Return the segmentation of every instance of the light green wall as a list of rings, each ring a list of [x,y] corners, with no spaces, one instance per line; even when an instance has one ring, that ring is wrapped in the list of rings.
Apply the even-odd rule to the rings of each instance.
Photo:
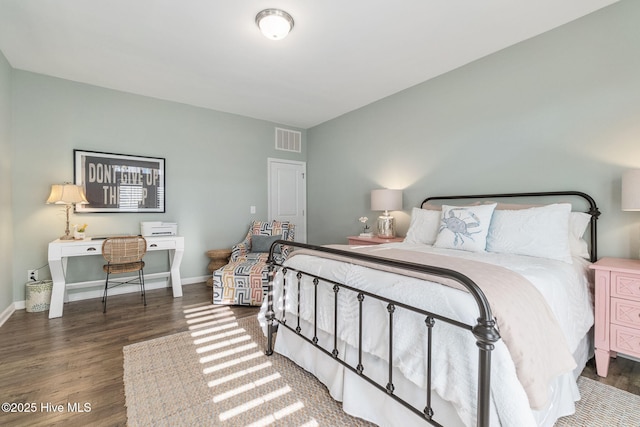
[[[369,193],[373,188],[404,188],[404,212],[395,214],[402,235],[407,231],[410,210],[429,195],[562,190],[567,189],[584,191],[594,196],[602,211],[599,232],[601,255],[638,257],[640,246],[640,213],[620,212],[620,176],[625,169],[640,167],[640,1],[626,0],[578,20],[308,130],[309,243],[345,242],[345,237],[361,231],[357,218],[363,215],[378,217],[369,210]]]
[[[11,196],[12,192],[11,177],[11,146],[10,139],[11,117],[11,68],[3,54],[0,51],[0,315],[9,308],[13,301],[12,270],[13,237],[12,218],[12,205]]]
[[[146,214],[72,214],[71,223],[88,223],[88,235],[139,233],[139,221],[157,221],[178,222],[178,233],[185,237],[185,251],[180,274],[185,279],[207,276],[206,250],[229,247],[243,239],[251,219],[267,219],[267,157],[305,161],[305,134],[303,130],[303,154],[276,151],[274,147],[275,123],[115,91],[13,69],[13,120],[12,147],[13,230],[15,237],[13,263],[14,301],[23,301],[26,269],[39,267],[47,263],[47,243],[63,234],[65,218],[63,208],[45,203],[51,184],[73,181],[73,148],[125,154],[161,157],[166,158],[166,213]],[[102,278],[100,257],[92,257],[92,262],[71,260],[68,268],[71,281]],[[166,267],[166,254],[154,253],[144,257],[149,265],[145,272],[161,270]],[[255,215],[250,214],[250,205],[258,207]],[[48,276],[47,268],[39,272]]]
[[[73,148],[167,158],[167,212],[163,214],[74,214],[71,221],[89,223],[89,234],[134,233],[143,220],[176,221],[187,245],[181,272],[184,279],[207,275],[205,250],[226,247],[240,240],[250,219],[266,217],[266,166],[268,157],[308,161],[308,242],[315,243],[345,242],[345,236],[360,232],[359,216],[377,217],[369,209],[369,190],[380,187],[404,188],[405,210],[397,216],[401,235],[407,230],[410,209],[428,195],[459,193],[574,189],[593,194],[603,213],[599,224],[600,255],[637,256],[640,249],[639,213],[620,212],[620,175],[626,168],[640,168],[640,26],[640,1],[625,0],[591,15],[303,132],[303,154],[297,155],[273,150],[273,123],[109,90],[12,69],[0,54],[0,233],[0,313],[14,301],[23,301],[26,270],[46,264],[47,243],[63,233],[65,217],[59,207],[44,205],[50,184],[73,180]],[[95,264],[70,265],[70,275],[85,278],[100,277],[98,259]],[[161,268],[165,259],[152,259],[152,268]],[[250,204],[258,207],[256,215],[249,215]]]

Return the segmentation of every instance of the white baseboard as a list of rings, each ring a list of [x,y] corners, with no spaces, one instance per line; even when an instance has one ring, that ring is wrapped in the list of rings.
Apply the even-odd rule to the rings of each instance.
[[[212,275],[195,277],[190,278],[182,279],[182,286],[187,285],[206,282],[211,276]]]
[[[102,297],[103,293],[104,280],[99,281],[83,282],[67,287],[73,292],[68,292],[68,298],[66,302],[78,301]],[[164,273],[156,273],[158,274],[145,275],[145,290],[159,289],[169,287],[168,282],[168,274]],[[22,310],[26,309],[26,300],[13,302],[4,312],[0,314],[0,326],[17,310]],[[139,291],[139,285],[122,285],[109,290],[109,295],[116,295],[137,292]],[[206,282],[210,276],[197,276],[199,277],[181,278],[182,286]]]
[[[15,311],[16,310],[15,303],[11,303],[1,314],[0,312],[0,327],[6,322]]]
[[[82,290],[74,292],[68,292],[68,299],[64,302],[72,302],[86,300],[88,299],[101,298],[104,292],[104,284],[103,282],[96,286],[84,286]],[[140,291],[140,286],[136,284],[128,284],[110,288],[108,295],[117,295],[138,292]],[[166,279],[153,280],[145,279],[145,289],[148,290],[158,289],[168,287]]]

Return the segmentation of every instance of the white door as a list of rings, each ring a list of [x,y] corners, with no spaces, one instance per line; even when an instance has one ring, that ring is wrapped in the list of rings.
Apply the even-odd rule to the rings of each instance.
[[[289,221],[295,224],[295,241],[306,243],[306,163],[287,160],[268,158],[268,212],[269,220]]]

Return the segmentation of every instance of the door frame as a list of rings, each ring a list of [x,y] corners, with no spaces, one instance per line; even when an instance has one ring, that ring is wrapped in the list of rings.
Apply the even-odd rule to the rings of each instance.
[[[267,199],[268,217],[269,221],[273,219],[271,205],[272,197],[273,197],[271,189],[271,175],[272,165],[275,163],[284,163],[302,167],[303,179],[302,193],[301,197],[303,206],[303,213],[304,231],[303,235],[299,235],[296,229],[296,241],[306,243],[307,239],[307,189],[306,182],[307,177],[306,166],[306,161],[299,161],[269,157],[268,159],[267,184],[268,200]]]

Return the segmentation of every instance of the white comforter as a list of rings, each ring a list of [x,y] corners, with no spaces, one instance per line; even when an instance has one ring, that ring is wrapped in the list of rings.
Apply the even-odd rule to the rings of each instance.
[[[588,262],[574,257],[573,264],[533,257],[487,253],[475,253],[433,248],[429,246],[400,243],[377,246],[376,251],[383,251],[391,247],[463,257],[507,267],[527,278],[544,296],[557,319],[572,353],[593,323],[593,314],[588,282]],[[326,259],[299,254],[289,259],[286,264],[292,267],[402,302],[434,311],[473,325],[478,314],[472,299],[466,292],[426,281]],[[438,322],[434,334],[434,346],[439,349],[432,360],[432,388],[445,400],[451,402],[462,421],[467,425],[475,425],[477,366],[477,347],[471,333]],[[499,420],[492,420],[493,424],[525,426],[535,425],[526,395],[518,381],[513,363],[504,344],[501,340],[492,353],[492,397]],[[423,317],[401,310],[395,310],[394,321],[393,365],[408,379],[420,387],[425,387],[426,351],[426,330]],[[365,298],[363,347],[381,359],[388,360],[388,313],[385,304]],[[357,348],[358,336],[358,313],[354,293],[340,291],[338,300],[339,322],[338,333],[339,339]],[[334,293],[329,285],[319,285],[318,328],[333,333]],[[302,305],[300,317],[313,323],[313,287],[308,281],[301,292]],[[296,311],[297,292],[295,286],[287,286],[287,315],[291,322]],[[274,289],[274,307],[279,317],[283,308],[281,287],[282,277],[277,275]],[[320,343],[324,348],[332,349],[332,342]],[[295,278],[290,276],[288,284],[294,283]],[[260,314],[266,310],[266,299]],[[445,328],[448,333],[440,333]]]

